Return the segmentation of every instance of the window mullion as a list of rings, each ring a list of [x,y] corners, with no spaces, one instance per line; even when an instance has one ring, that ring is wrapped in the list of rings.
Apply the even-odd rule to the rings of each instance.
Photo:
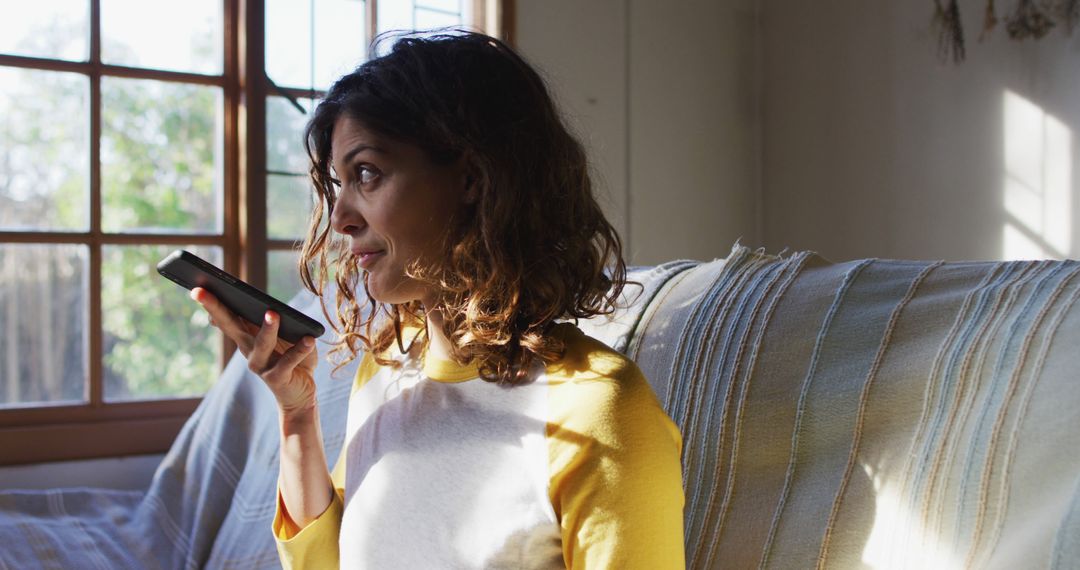
[[[267,284],[266,161],[266,101],[267,85],[265,67],[265,9],[263,0],[240,0],[240,29],[238,49],[240,118],[238,147],[239,181],[236,249],[226,252],[226,269],[238,274],[245,280],[258,288],[265,289]],[[225,355],[230,353],[236,348],[227,340]]]
[[[88,316],[89,344],[87,352],[88,389],[87,398],[92,408],[104,406],[102,368],[103,334],[101,273],[102,257],[101,222],[101,169],[100,158],[102,114],[101,81],[101,35],[100,0],[91,0],[90,23],[90,138],[89,142],[90,168],[90,211],[88,291]]]
[[[240,0],[245,9],[242,24],[245,29],[240,47],[242,120],[241,160],[240,225],[240,249],[236,258],[239,271],[248,282],[260,288],[266,287],[266,184],[265,180],[266,162],[266,105],[267,85],[265,71],[265,18],[264,3],[260,0]]]
[[[366,12],[367,39],[369,44],[373,41],[377,33],[377,0],[365,0]]]
[[[224,10],[224,97],[224,142],[225,162],[224,167],[223,242],[223,258],[226,269],[237,273],[237,253],[240,249],[240,234],[239,223],[241,208],[242,167],[240,161],[244,147],[241,134],[243,130],[240,123],[243,116],[241,112],[242,96],[239,72],[241,68],[241,43],[246,33],[240,4],[242,0],[224,0]],[[237,346],[223,334],[220,342],[222,347],[219,365],[223,370]]]

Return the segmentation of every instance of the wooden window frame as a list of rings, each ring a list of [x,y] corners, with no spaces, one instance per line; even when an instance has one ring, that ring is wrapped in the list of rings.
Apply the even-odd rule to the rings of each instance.
[[[101,262],[103,246],[144,244],[221,246],[225,269],[262,288],[266,288],[268,252],[294,249],[295,242],[267,237],[266,186],[266,104],[269,86],[265,73],[265,21],[264,0],[224,0],[224,68],[220,76],[106,65],[101,62],[100,0],[90,0],[90,49],[88,61],[78,62],[0,54],[0,67],[79,73],[89,78],[90,130],[90,231],[80,232],[32,231],[0,231],[0,243],[73,244],[88,246],[88,399],[83,403],[35,404],[0,409],[0,466],[157,453],[167,450],[202,398],[114,402],[105,402],[102,374]],[[224,220],[221,234],[106,233],[101,230],[101,77],[118,77],[214,86],[222,89],[224,108]],[[513,41],[514,4],[512,0],[471,0],[476,23],[509,42]],[[368,38],[375,37],[377,0],[366,0]],[[316,98],[323,94],[319,91],[282,88],[289,96]],[[221,365],[222,369],[237,347],[224,337]]]

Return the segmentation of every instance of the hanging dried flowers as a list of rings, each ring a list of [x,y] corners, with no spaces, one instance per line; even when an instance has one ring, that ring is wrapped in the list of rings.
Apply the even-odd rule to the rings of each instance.
[[[958,4],[958,0],[948,0],[948,4],[943,6],[941,0],[934,0],[935,6],[934,25],[937,30],[939,39],[939,57],[946,60],[951,52],[954,62],[960,62],[965,58],[964,35]]]
[[[1017,0],[1014,9],[1005,18],[1005,26],[1008,36],[1014,40],[1039,39],[1045,36],[1058,24],[1063,24],[1069,35],[1080,22],[1080,0]],[[939,57],[943,60],[951,59],[958,64],[965,58],[965,38],[958,0],[934,0],[934,10],[933,23],[938,37],[939,47]],[[986,0],[982,31],[979,36],[980,41],[985,40],[997,25],[999,21],[994,0]]]
[[[998,22],[995,9],[994,0],[988,0],[985,11],[983,28],[979,38],[980,42],[986,39],[996,26]]]
[[[1015,10],[1007,20],[1006,29],[1010,38],[1016,40],[1022,40],[1030,38],[1041,39],[1054,27],[1055,23],[1034,0],[1019,0]]]

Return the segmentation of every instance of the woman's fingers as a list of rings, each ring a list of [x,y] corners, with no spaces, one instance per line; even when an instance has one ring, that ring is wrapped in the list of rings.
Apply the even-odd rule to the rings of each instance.
[[[292,376],[295,368],[308,357],[314,348],[315,342],[313,338],[306,336],[287,350],[282,353],[274,367],[274,374],[283,378],[288,378]]]
[[[209,314],[211,323],[232,339],[248,361],[248,367],[262,379],[271,390],[284,410],[305,408],[313,405],[315,392],[312,372],[317,364],[318,355],[313,337],[306,336],[299,342],[292,344],[278,338],[280,315],[273,311],[267,311],[261,326],[250,322],[234,314],[205,289],[197,287],[191,291],[191,297],[202,305]]]
[[[253,342],[253,334],[245,325],[245,321],[233,313],[208,291],[200,287],[196,287],[191,290],[190,296],[204,308],[210,315],[211,324],[223,331],[237,346],[245,356],[250,353]]]
[[[267,311],[264,316],[264,322],[254,338],[251,352],[247,355],[250,370],[260,375],[276,364],[271,360],[278,342],[279,316],[272,311]]]

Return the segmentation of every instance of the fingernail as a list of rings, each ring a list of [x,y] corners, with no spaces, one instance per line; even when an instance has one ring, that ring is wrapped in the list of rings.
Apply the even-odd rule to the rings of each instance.
[[[304,337],[302,340],[302,344],[305,346],[309,347],[313,345],[315,340],[311,337]]]
[[[269,325],[274,323],[274,317],[273,313],[268,311],[264,316],[265,323]]]
[[[189,295],[191,299],[198,301],[197,295],[197,291],[194,289],[190,291]]]

